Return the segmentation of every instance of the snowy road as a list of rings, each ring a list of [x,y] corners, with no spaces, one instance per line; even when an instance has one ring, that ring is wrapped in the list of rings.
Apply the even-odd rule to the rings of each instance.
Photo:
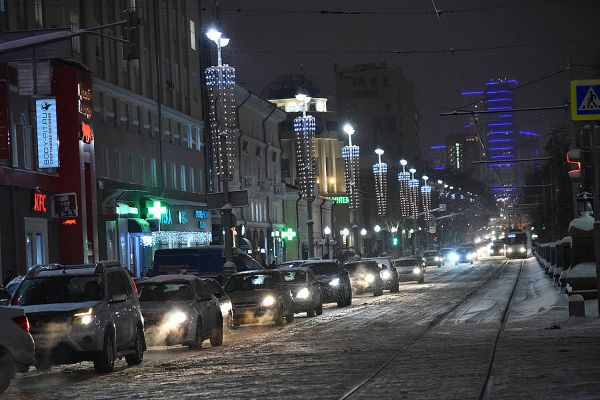
[[[489,260],[475,264],[428,269],[425,284],[402,283],[400,293],[377,297],[355,297],[352,306],[347,308],[326,307],[322,316],[311,318],[300,316],[292,323],[280,328],[273,326],[243,326],[226,337],[223,347],[211,348],[207,342],[201,351],[191,351],[181,347],[167,348],[152,348],[146,353],[143,365],[127,368],[123,360],[118,362],[116,372],[108,375],[95,375],[91,363],[53,368],[49,371],[19,374],[7,392],[6,398],[23,399],[140,398],[149,399],[180,398],[299,398],[339,399],[389,361],[379,374],[354,393],[350,398],[455,398],[460,399],[477,398],[484,382],[491,348],[501,315],[516,279],[519,261],[511,261],[507,268],[501,270],[502,260]]]

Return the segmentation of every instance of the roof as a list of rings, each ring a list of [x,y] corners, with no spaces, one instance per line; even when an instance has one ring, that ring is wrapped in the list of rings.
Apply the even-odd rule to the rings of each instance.
[[[147,279],[143,281],[139,282],[139,284],[152,283],[160,283],[176,281],[186,281],[190,282],[200,278],[194,275],[182,274],[168,274],[166,275],[160,275]]]
[[[287,99],[294,98],[301,91],[311,97],[318,97],[320,91],[314,82],[306,79],[301,75],[297,74],[285,74],[279,76],[267,84],[261,93],[261,97],[271,100],[276,99]]]
[[[286,267],[277,269],[277,270],[286,272],[293,271],[302,271],[308,273],[310,270],[310,268],[306,267],[299,266],[297,267]]]
[[[304,260],[295,260],[287,261],[279,265],[288,265],[294,263],[310,264],[329,263],[337,261],[334,259],[308,259]]]
[[[278,273],[282,271],[280,271],[276,269],[274,270],[254,270],[238,272],[231,275],[232,276],[241,276],[245,275],[262,274]]]

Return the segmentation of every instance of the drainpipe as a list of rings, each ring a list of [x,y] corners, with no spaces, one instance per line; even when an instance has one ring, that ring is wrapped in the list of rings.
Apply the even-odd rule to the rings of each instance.
[[[161,193],[161,197],[164,197],[165,188],[164,176],[167,170],[163,170],[163,148],[162,144],[163,130],[163,126],[162,105],[163,99],[162,76],[161,44],[161,29],[154,29],[155,37],[154,36],[155,44],[155,53],[157,77],[156,83],[157,87],[157,108],[159,132],[158,133],[158,151],[159,160],[157,169],[159,186]],[[155,0],[154,5],[154,23],[159,27],[158,20],[160,17],[159,2]]]
[[[239,130],[240,125],[239,120],[239,111],[242,106],[249,100],[252,94],[249,90],[248,95],[236,108],[236,125],[240,134],[238,138],[238,180],[241,189],[242,187],[241,171],[240,167],[242,158],[242,153],[241,138],[242,134],[240,128]],[[245,220],[244,207],[240,207],[240,213],[241,219]],[[240,236],[241,238],[241,231]]]
[[[300,192],[298,192],[298,198],[296,201],[296,232],[298,233],[297,238],[298,236],[298,259],[301,259],[301,255],[300,246],[301,242],[300,240],[299,221],[299,216],[298,205],[299,201],[303,198]]]
[[[325,203],[326,200],[323,198],[321,198],[321,203],[319,207],[320,221],[320,227],[321,237],[323,240],[323,207]],[[321,244],[321,254],[322,252],[321,258],[323,255],[323,247]]]
[[[263,138],[263,143],[265,144],[264,163],[265,181],[268,177],[268,173],[269,169],[268,165],[269,161],[268,152],[270,145],[267,139],[267,134],[266,123],[270,118],[273,113],[278,109],[274,104],[273,108],[269,114],[262,120]],[[271,217],[270,206],[270,200],[268,192],[267,193],[266,199],[267,205],[267,223],[268,221],[267,235],[265,236],[269,237],[272,231],[273,226]],[[269,253],[269,249],[267,247],[265,251],[268,260]],[[268,240],[266,242],[270,244]]]

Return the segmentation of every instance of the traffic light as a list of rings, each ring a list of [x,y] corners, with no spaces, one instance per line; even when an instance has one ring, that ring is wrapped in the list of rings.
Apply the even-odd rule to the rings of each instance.
[[[125,50],[124,55],[126,59],[130,60],[139,59],[140,57],[140,28],[142,21],[137,10],[127,10],[126,23],[124,30],[124,36],[126,36],[127,44],[125,44]]]
[[[397,245],[398,247],[399,241],[398,237],[394,236],[393,238],[392,236],[392,246],[396,247]]]
[[[580,181],[582,174],[582,153],[581,149],[572,149],[567,152],[567,161],[569,168],[568,174],[571,180],[576,181]]]

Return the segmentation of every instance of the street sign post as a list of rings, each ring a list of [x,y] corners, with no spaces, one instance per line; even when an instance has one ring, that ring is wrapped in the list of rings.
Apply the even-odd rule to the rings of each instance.
[[[579,121],[600,120],[600,80],[576,80],[571,82],[571,113],[573,121]]]

